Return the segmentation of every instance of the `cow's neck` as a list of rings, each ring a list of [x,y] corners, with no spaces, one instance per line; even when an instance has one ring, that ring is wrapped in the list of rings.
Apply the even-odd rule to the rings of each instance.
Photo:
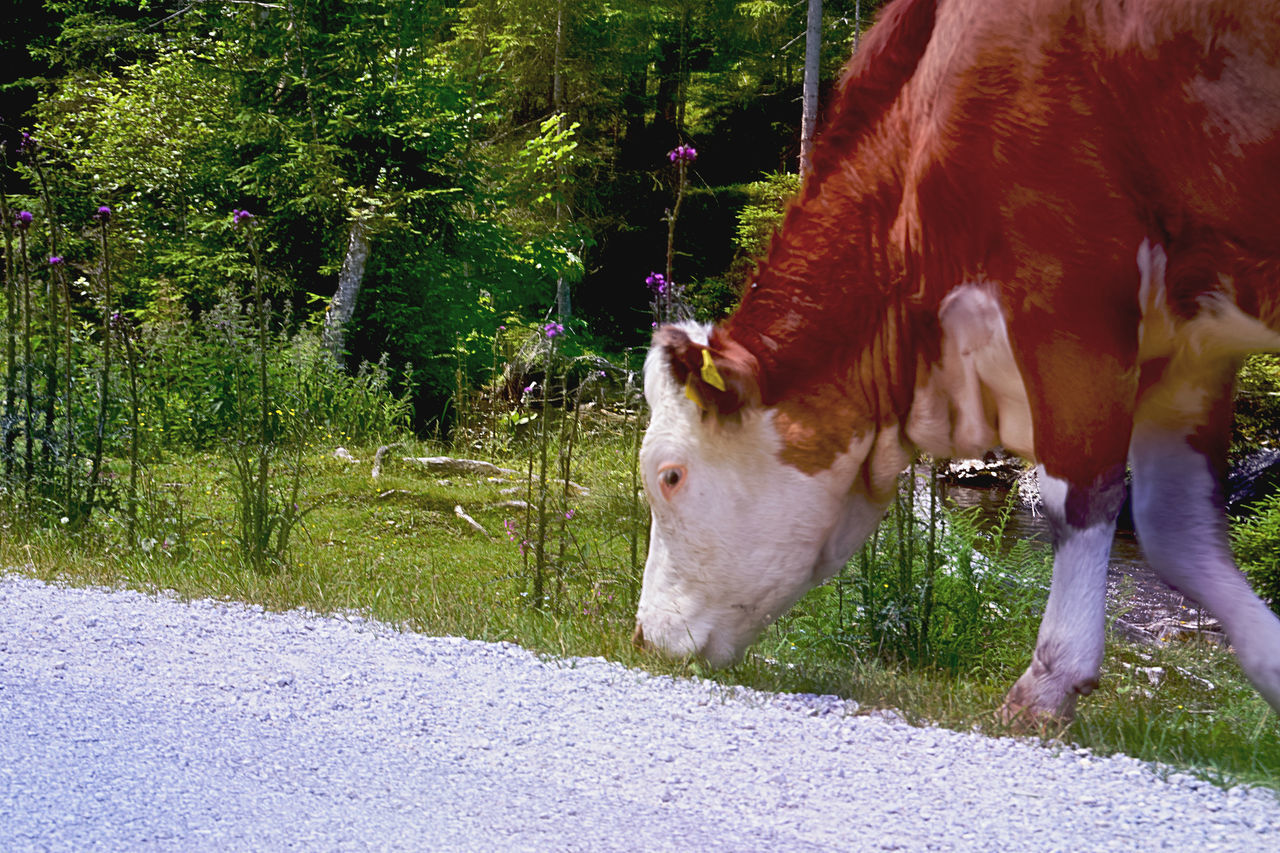
[[[868,169],[848,169],[808,188],[793,206],[739,308],[724,326],[727,334],[751,352],[759,362],[762,403],[777,410],[775,422],[785,445],[784,460],[807,473],[827,469],[861,436],[875,435],[892,446],[912,405],[919,356],[936,348],[937,309],[926,304],[903,240],[901,175]],[[908,463],[909,449],[896,453]]]

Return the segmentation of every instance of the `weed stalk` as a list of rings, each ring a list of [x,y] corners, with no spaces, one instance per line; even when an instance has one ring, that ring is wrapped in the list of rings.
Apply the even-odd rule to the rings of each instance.
[[[103,300],[101,310],[102,356],[103,361],[99,379],[98,409],[94,427],[94,440],[90,466],[85,512],[92,513],[96,498],[96,493],[102,476],[101,472],[108,407],[112,349],[111,345],[112,331],[111,327],[112,303],[109,238],[110,209],[102,207],[98,213],[99,234],[102,256],[101,290]]]

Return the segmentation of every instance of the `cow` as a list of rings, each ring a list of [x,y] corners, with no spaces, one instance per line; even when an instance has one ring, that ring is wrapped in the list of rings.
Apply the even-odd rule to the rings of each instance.
[[[1130,468],[1134,519],[1144,554],[1162,579],[1218,617],[1245,673],[1270,705],[1280,710],[1280,621],[1250,588],[1231,556],[1221,503],[1235,372],[1246,353],[1280,348],[1280,7],[1278,0],[897,0],[886,7],[845,70],[815,147],[810,171],[733,314],[717,325],[674,323],[656,330],[643,373],[651,417],[639,459],[653,518],[634,641],[662,652],[728,666],[803,593],[839,571],[877,524],[915,454],[971,458],[999,445],[1035,463],[1054,542],[1053,577],[1031,662],[1004,699],[1003,718],[1042,723],[1071,720],[1078,698],[1097,686],[1103,654],[1106,564]]]

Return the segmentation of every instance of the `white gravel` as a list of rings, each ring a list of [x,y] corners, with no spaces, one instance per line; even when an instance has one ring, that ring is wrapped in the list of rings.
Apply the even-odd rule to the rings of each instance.
[[[1270,790],[1215,787],[1176,773],[1165,779],[1141,762],[904,724],[884,717],[850,716],[853,706],[833,697],[767,694],[645,674],[597,659],[544,660],[515,646],[401,633],[377,623],[133,593],[57,587],[13,575],[0,579],[0,850],[277,849],[686,851],[819,850],[1280,850],[1280,803]]]

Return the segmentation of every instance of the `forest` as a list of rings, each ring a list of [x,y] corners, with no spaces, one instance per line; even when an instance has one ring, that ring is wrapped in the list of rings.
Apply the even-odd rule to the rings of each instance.
[[[4,81],[0,90],[6,206],[36,215],[25,237],[30,258],[61,257],[76,319],[89,322],[103,296],[102,257],[92,218],[100,206],[110,207],[112,307],[143,333],[160,334],[166,325],[201,321],[247,274],[233,240],[232,211],[252,212],[274,326],[294,330],[341,318],[341,338],[327,341],[351,371],[382,361],[396,383],[412,378],[414,423],[421,427],[445,417],[460,368],[473,381],[489,366],[495,334],[553,318],[567,325],[574,347],[610,353],[646,342],[651,320],[648,274],[663,273],[704,318],[727,311],[762,235],[751,216],[753,206],[774,207],[797,170],[807,3],[767,0],[479,0],[475,2],[126,2],[122,0],[20,0],[16,25],[3,33]],[[822,18],[821,78],[832,81],[877,3],[827,1]],[[680,146],[696,154],[685,173],[668,155]]]

